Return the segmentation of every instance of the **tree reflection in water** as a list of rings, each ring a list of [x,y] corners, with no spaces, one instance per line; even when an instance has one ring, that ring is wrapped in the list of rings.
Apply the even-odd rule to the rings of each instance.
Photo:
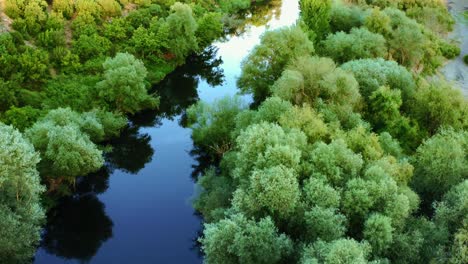
[[[111,170],[118,169],[131,174],[137,174],[147,163],[151,162],[154,151],[150,144],[151,139],[150,135],[139,132],[139,126],[130,125],[123,130],[120,137],[109,142],[113,149],[105,155],[107,165]]]
[[[106,214],[104,210],[104,206],[92,192],[87,194],[63,198],[59,205],[48,213],[48,222],[45,228],[41,245],[48,253],[67,259],[77,259],[83,261],[89,261],[96,254],[102,243],[112,237],[112,230],[113,222]]]

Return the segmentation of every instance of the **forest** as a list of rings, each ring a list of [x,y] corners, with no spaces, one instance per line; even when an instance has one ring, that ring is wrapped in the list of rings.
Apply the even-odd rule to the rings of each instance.
[[[457,86],[443,77],[438,71],[450,60],[463,55],[459,44],[447,36],[454,30],[455,18],[449,13],[445,0],[299,0],[300,18],[294,25],[264,32],[259,43],[242,62],[237,84],[241,95],[226,96],[211,103],[200,101],[193,104],[184,113],[197,153],[208,164],[196,179],[201,191],[192,203],[203,219],[204,227],[197,241],[207,263],[330,263],[468,263],[468,101]],[[57,206],[59,199],[73,196],[81,177],[95,173],[105,166],[113,150],[112,141],[128,129],[129,119],[146,110],[172,106],[151,87],[185,64],[190,55],[203,53],[216,40],[243,30],[244,13],[270,0],[6,0],[0,2],[0,129],[0,263],[31,263],[40,242],[47,212]],[[245,102],[243,95],[251,95],[253,103]]]

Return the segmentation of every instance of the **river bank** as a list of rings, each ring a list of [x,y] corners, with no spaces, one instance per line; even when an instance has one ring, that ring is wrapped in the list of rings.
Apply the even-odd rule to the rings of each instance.
[[[185,109],[198,100],[209,101],[237,93],[236,80],[240,72],[240,62],[260,40],[260,36],[268,29],[272,29],[293,24],[299,15],[298,0],[284,0],[276,5],[271,5],[261,14],[264,19],[250,18],[248,24],[243,26],[241,33],[230,36],[215,43],[202,54],[188,59],[186,64],[178,68],[154,88],[161,97],[160,111],[146,111],[132,118],[130,128],[123,132],[121,137],[112,142],[113,150],[106,159],[107,167],[92,177],[84,177],[83,182],[77,183],[77,194],[67,199],[53,212],[43,234],[44,240],[36,255],[34,264],[84,263],[202,263],[203,260],[196,242],[203,222],[191,206],[196,187],[192,176],[200,162],[191,153],[194,147],[191,137],[191,131],[183,126]]]
[[[468,2],[461,0],[448,0],[447,3],[449,10],[454,17],[456,21],[455,27],[453,32],[449,36],[449,38],[454,39],[460,43],[461,52],[459,56],[453,60],[449,62],[443,67],[441,71],[449,81],[454,81],[461,88],[464,95],[468,97],[468,67],[463,61],[463,56],[468,54],[468,18],[464,14],[465,11],[468,10]]]

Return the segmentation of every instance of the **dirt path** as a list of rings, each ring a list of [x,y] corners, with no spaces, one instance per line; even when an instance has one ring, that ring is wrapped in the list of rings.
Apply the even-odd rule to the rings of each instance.
[[[445,65],[441,71],[445,76],[448,80],[456,82],[461,88],[465,96],[468,97],[468,67],[463,61],[463,56],[468,54],[468,18],[463,15],[464,11],[468,11],[468,0],[448,0],[447,3],[450,11],[456,20],[455,30],[450,34],[450,38],[457,39],[460,43],[461,51],[461,55],[452,61]]]
[[[0,33],[4,32],[11,31],[11,26],[12,20],[4,13],[5,5],[5,0],[0,0]]]

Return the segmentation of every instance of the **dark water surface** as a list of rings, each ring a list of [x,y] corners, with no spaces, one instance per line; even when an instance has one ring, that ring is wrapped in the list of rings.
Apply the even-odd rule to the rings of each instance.
[[[112,142],[113,152],[106,156],[107,166],[99,172],[81,179],[76,185],[76,194],[61,201],[57,207],[50,213],[48,222],[43,232],[43,241],[37,252],[34,263],[40,264],[73,263],[201,263],[202,259],[196,240],[202,227],[202,221],[193,210],[191,203],[196,187],[192,176],[197,170],[198,162],[191,153],[193,146],[189,129],[183,127],[184,113],[187,107],[199,100],[211,102],[217,98],[237,93],[235,81],[240,72],[240,62],[259,41],[260,36],[265,30],[293,24],[298,16],[298,0],[274,0],[267,8],[259,9],[256,16],[247,16],[247,23],[239,30],[239,34],[214,44],[202,54],[189,58],[187,64],[179,68],[155,88],[161,96],[161,108],[157,111],[149,111],[132,118],[130,127],[123,131],[122,136]]]

